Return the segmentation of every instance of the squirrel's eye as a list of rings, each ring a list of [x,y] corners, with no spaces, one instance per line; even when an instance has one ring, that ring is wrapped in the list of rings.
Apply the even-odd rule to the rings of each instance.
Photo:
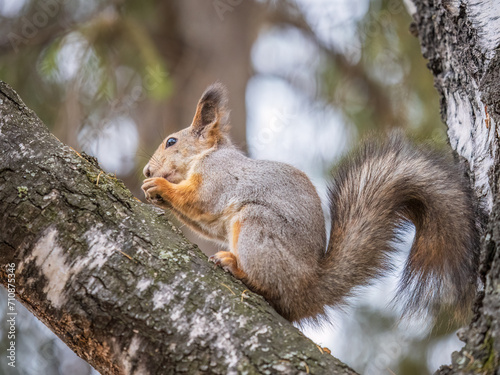
[[[177,139],[175,138],[170,138],[166,141],[166,145],[165,148],[167,148],[174,145],[177,141]]]

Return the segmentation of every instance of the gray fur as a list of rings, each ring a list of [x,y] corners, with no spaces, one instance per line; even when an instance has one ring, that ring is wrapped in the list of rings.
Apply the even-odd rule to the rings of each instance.
[[[192,126],[169,136],[179,139],[174,146],[166,148],[163,142],[145,169],[146,179],[143,188],[149,200],[162,207],[172,209],[179,219],[201,234],[225,246],[230,253],[223,253],[217,262],[239,277],[253,290],[263,295],[280,314],[292,321],[317,318],[325,315],[325,307],[342,305],[355,287],[368,284],[372,279],[385,274],[391,269],[390,255],[394,252],[398,227],[411,221],[416,227],[415,239],[403,273],[398,296],[405,299],[406,313],[425,310],[435,311],[445,304],[452,304],[458,319],[463,319],[469,311],[476,290],[479,240],[478,211],[470,188],[462,172],[452,160],[425,149],[413,146],[400,135],[394,134],[385,141],[368,141],[341,163],[334,173],[329,195],[332,225],[328,247],[320,200],[313,185],[304,173],[285,163],[249,159],[233,147],[227,133],[226,93],[219,85],[210,86],[200,99]],[[176,204],[169,202],[162,189],[171,192],[194,176],[199,177],[195,199],[191,193]],[[188,183],[181,189],[190,189]]]

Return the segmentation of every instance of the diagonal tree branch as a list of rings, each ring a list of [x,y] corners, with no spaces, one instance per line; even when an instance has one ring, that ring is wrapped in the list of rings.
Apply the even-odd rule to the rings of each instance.
[[[278,315],[261,297],[246,290],[245,286],[211,265],[197,247],[189,243],[160,211],[135,199],[120,181],[102,171],[94,164],[57,140],[8,85],[0,83],[0,280],[7,286],[7,265],[14,263],[16,297],[79,355],[103,374],[210,373],[218,374],[253,373],[277,373],[354,374],[352,370],[321,350],[288,322]]]

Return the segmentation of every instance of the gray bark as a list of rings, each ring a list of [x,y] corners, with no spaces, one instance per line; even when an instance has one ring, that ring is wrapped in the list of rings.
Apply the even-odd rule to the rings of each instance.
[[[471,325],[460,332],[460,337],[467,343],[460,353],[453,354],[452,365],[440,368],[439,374],[490,374],[499,373],[500,343],[499,309],[500,305],[500,253],[497,249],[500,243],[500,232],[498,184],[500,173],[498,149],[498,126],[500,118],[500,3],[496,0],[414,0],[415,10],[414,16],[424,56],[429,60],[428,65],[435,78],[435,85],[441,96],[441,108],[443,120],[447,123],[450,143],[470,169],[471,182],[489,218],[482,246],[481,277],[485,284],[484,293],[480,293],[477,299],[476,311]]]
[[[9,86],[0,82],[0,264],[0,280],[3,285],[8,285],[6,265],[15,263],[16,298],[57,334],[69,347],[103,374],[137,374],[210,373],[217,374],[254,373],[354,374],[352,370],[321,350],[288,322],[278,315],[261,297],[248,291],[245,286],[211,264],[195,245],[188,242],[160,211],[135,199],[119,180],[102,172],[92,159],[80,155],[57,140]]]

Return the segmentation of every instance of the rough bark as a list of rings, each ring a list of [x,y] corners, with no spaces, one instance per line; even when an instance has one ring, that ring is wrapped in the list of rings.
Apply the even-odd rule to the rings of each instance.
[[[24,104],[14,91],[4,83],[0,83],[0,236],[1,284],[7,285],[7,264],[15,263],[15,284],[17,298],[78,354],[103,374],[128,374],[211,373],[216,374],[255,373],[354,374],[352,370],[321,350],[288,322],[278,315],[261,297],[246,290],[245,286],[211,264],[195,245],[188,242],[160,211],[135,199],[119,180],[102,172],[95,163],[59,142]]]
[[[477,302],[475,316],[470,326],[460,332],[460,337],[467,343],[460,353],[454,353],[451,365],[440,368],[439,374],[498,374],[500,362],[500,313],[500,253],[497,249],[500,244],[500,227],[498,186],[500,171],[498,148],[498,130],[496,125],[500,123],[500,3],[496,0],[414,0],[415,10],[414,16],[424,56],[429,60],[428,65],[435,78],[435,85],[440,94],[442,116],[447,125],[451,145],[468,165],[471,172],[471,181],[479,198],[490,217],[483,241],[481,277],[485,285],[484,293],[480,293]]]

